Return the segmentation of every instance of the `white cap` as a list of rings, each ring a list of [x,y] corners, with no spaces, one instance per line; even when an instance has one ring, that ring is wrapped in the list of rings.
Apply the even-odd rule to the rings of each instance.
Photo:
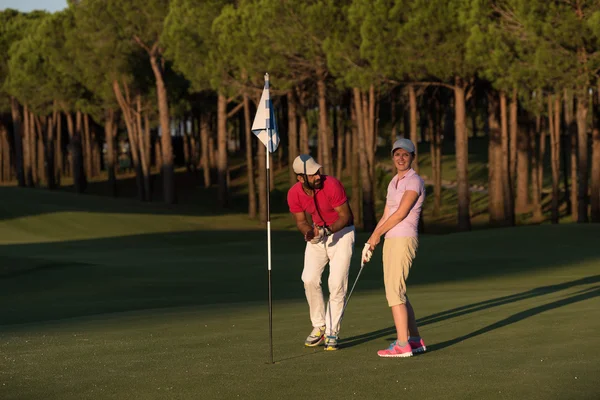
[[[414,153],[415,151],[415,147],[411,140],[405,138],[401,138],[401,139],[396,140],[393,145],[391,153],[393,154],[395,150],[401,148],[409,152],[410,153]]]
[[[293,165],[293,169],[296,174],[301,174],[312,175],[316,174],[321,167],[321,165],[316,162],[310,155],[305,154],[301,154],[294,160]]]

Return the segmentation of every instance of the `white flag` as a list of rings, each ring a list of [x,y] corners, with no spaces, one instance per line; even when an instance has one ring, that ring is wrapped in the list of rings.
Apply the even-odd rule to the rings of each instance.
[[[277,149],[280,141],[273,107],[269,90],[269,78],[268,74],[265,74],[265,84],[257,110],[255,118],[251,130],[266,147],[269,152],[272,153]]]

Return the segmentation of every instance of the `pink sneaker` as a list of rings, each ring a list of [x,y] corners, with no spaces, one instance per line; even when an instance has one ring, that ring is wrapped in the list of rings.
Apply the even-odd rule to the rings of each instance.
[[[424,352],[426,351],[426,347],[422,338],[418,341],[413,341],[409,340],[408,344],[409,342],[410,345],[413,353],[419,353]]]
[[[390,344],[389,348],[377,352],[378,356],[383,357],[410,357],[413,355],[410,343],[403,347],[398,346],[396,340]]]

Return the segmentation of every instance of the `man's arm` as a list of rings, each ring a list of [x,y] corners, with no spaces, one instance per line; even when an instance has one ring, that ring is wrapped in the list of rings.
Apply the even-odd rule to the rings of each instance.
[[[303,235],[306,239],[308,237],[306,233],[313,232],[313,228],[306,218],[305,212],[301,211],[303,212],[292,213],[296,222],[296,225],[298,229]]]
[[[347,200],[346,202],[339,206],[334,208],[338,215],[338,219],[328,228],[334,233],[341,230],[348,225],[351,218],[351,211],[349,207]]]

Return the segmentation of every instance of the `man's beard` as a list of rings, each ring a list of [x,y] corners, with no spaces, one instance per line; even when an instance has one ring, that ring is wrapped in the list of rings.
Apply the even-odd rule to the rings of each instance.
[[[323,188],[323,179],[321,178],[312,185],[306,180],[303,184],[304,188],[308,190],[312,190],[319,189],[319,190]]]

